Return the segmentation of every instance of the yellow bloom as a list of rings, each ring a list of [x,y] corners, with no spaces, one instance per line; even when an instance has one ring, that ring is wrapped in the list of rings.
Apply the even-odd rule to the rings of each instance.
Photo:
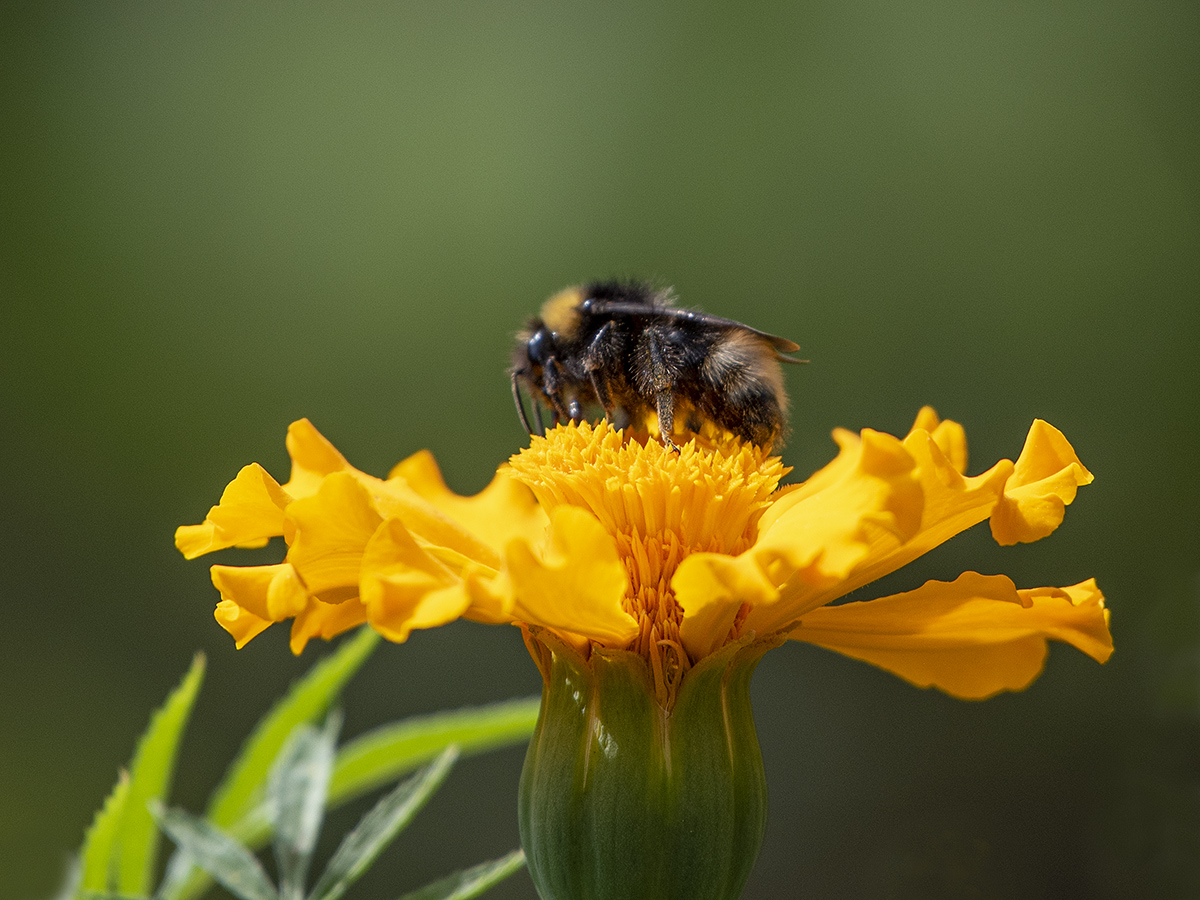
[[[253,567],[212,566],[218,620],[241,646],[274,622],[292,620],[292,649],[298,653],[312,636],[330,637],[365,621],[392,641],[461,618],[520,625],[544,680],[542,708],[522,774],[517,815],[531,878],[544,900],[729,900],[739,894],[761,845],[766,813],[766,782],[750,709],[749,680],[761,655],[789,638],[817,644],[875,664],[916,683],[970,699],[1025,687],[1041,671],[1050,638],[1071,643],[1103,663],[1112,651],[1103,597],[1092,580],[1068,587],[1019,589],[1005,576],[971,573],[870,602],[832,603],[987,518],[1000,544],[1037,540],[1057,528],[1078,487],[1092,479],[1060,432],[1036,421],[1016,462],[1002,460],[980,475],[967,477],[964,430],[926,408],[903,439],[873,431],[834,433],[839,455],[801,484],[779,487],[788,470],[765,450],[714,432],[670,450],[644,433],[622,433],[605,422],[557,427],[510,460],[481,494],[464,498],[448,490],[430,454],[417,453],[379,480],[352,467],[306,420],[288,429],[292,477],[282,486],[258,465],[244,467],[200,525],[180,527],[175,543],[189,557],[234,546],[255,547],[281,535],[288,548],[283,563]]]
[[[633,651],[647,661],[659,703],[669,710],[687,671],[734,641],[780,635],[824,646],[883,667],[917,684],[971,699],[1023,688],[1042,670],[1048,639],[1066,641],[1103,663],[1112,651],[1103,597],[1092,580],[1064,588],[1017,589],[1006,576],[966,573],[953,582],[930,582],[916,590],[865,602],[828,605],[987,518],[1000,544],[1034,541],[1056,529],[1079,487],[1093,480],[1060,431],[1036,420],[1016,462],[1002,460],[980,475],[966,477],[966,442],[962,428],[925,408],[903,440],[877,431],[835,432],[839,455],[802,484],[778,487],[787,470],[778,458],[733,439],[689,442],[676,453],[655,441],[614,430],[607,422],[556,427],[501,467],[487,489],[470,498],[449,491],[429,453],[417,453],[379,480],[352,467],[305,419],[288,429],[291,478],[282,486],[257,464],[244,467],[202,524],[178,528],[175,544],[189,558],[223,548],[257,546],[282,535],[288,554],[278,566],[212,566],[212,578],[222,597],[215,616],[241,646],[274,622],[292,619],[292,649],[298,653],[312,636],[330,637],[365,621],[392,640],[460,618],[522,625],[539,662],[538,636],[548,633],[586,658],[593,648]]]

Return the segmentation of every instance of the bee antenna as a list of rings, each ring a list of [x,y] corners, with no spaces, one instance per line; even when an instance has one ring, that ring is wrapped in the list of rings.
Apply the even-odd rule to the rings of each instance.
[[[529,422],[520,391],[518,381],[518,373],[514,370],[511,374],[511,383],[514,402],[521,422],[528,434],[534,434],[533,430],[530,426]],[[537,409],[536,399],[534,402],[535,412]],[[538,417],[540,421],[540,412]]]

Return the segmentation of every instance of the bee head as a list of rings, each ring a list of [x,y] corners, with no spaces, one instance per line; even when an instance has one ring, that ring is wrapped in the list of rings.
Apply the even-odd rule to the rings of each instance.
[[[547,361],[557,355],[557,345],[554,333],[547,327],[541,319],[532,319],[527,328],[517,334],[517,341],[513,356],[513,371],[526,382],[540,389],[543,371]]]
[[[554,332],[540,319],[532,319],[527,328],[518,334],[513,354],[511,375],[513,398],[521,421],[528,432],[535,433],[524,408],[519,385],[523,385],[532,396],[538,434],[545,433],[537,397],[549,402],[550,396],[547,383],[547,365],[554,369],[552,361],[558,356],[559,350]]]

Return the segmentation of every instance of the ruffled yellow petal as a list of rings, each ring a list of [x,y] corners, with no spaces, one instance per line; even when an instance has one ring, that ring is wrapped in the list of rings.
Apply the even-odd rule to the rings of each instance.
[[[922,497],[919,528],[904,541],[897,540],[895,535],[877,531],[869,549],[858,566],[838,583],[819,590],[794,592],[793,601],[800,612],[824,605],[905,565],[964,530],[986,519],[996,505],[1013,470],[1013,462],[1003,459],[986,472],[974,477],[963,477],[953,459],[949,458],[933,435],[922,429],[914,428],[904,440],[905,450],[914,463],[914,471]],[[934,430],[941,431],[944,442],[953,455],[965,461],[965,444],[959,447],[956,440],[946,441],[947,431],[943,422]]]
[[[500,566],[501,548],[493,546],[492,542],[475,535],[460,523],[416,492],[403,477],[394,477],[385,482],[368,476],[359,476],[359,481],[369,489],[373,504],[384,518],[399,518],[419,541],[446,552],[446,560],[459,559],[463,567],[473,563],[479,563],[494,569]]]
[[[335,603],[358,596],[362,556],[367,543],[383,520],[368,492],[351,473],[334,473],[324,478],[318,491],[312,496],[296,501],[289,506],[287,514],[295,529],[295,535],[287,558],[299,573],[310,594],[328,603]]]
[[[448,623],[459,617],[469,607],[469,597],[460,580],[447,568],[423,550],[399,520],[390,519],[383,522],[372,536],[364,551],[362,561],[361,598],[371,626],[392,641],[404,642],[414,628],[429,628]]]
[[[841,448],[839,456],[800,489],[787,495],[786,509],[777,514],[774,507],[763,516],[758,539],[749,550],[735,557],[709,553],[694,553],[682,561],[671,584],[685,615],[680,633],[690,654],[724,643],[742,602],[750,605],[741,630],[765,634],[785,628],[807,607],[807,597],[838,587],[881,541],[894,546],[907,541],[917,529],[922,515],[922,496],[913,461],[898,438],[867,429],[859,436],[839,429],[834,435]]]
[[[306,607],[293,621],[289,645],[294,654],[299,655],[311,638],[318,637],[328,640],[350,629],[362,624],[366,621],[366,609],[356,597],[339,603],[326,603],[310,597]]]
[[[805,584],[790,584],[781,590],[781,605],[787,603],[800,613],[822,606],[905,565],[973,525],[1008,510],[1007,522],[1020,529],[1021,539],[1036,540],[1032,525],[1018,523],[1037,522],[1043,529],[1038,537],[1046,535],[1062,521],[1063,506],[1074,499],[1076,486],[1091,479],[1060,432],[1038,419],[1032,426],[1018,464],[1003,459],[979,476],[965,477],[960,472],[966,461],[966,440],[958,423],[939,421],[931,408],[924,408],[903,444],[912,459],[923,499],[920,527],[907,541],[898,541],[895,535],[877,530],[861,563],[837,583],[823,589],[809,590]],[[824,470],[786,499],[789,507],[825,490],[830,475]],[[764,528],[782,517],[772,509],[769,517],[764,515]],[[1010,538],[1010,527],[1002,522],[1001,538]],[[842,465],[840,456],[828,469]],[[932,433],[920,425],[932,426]]]
[[[375,630],[390,640],[404,643],[414,629],[427,629],[441,626],[460,618],[469,607],[469,597],[461,582],[439,587],[426,576],[419,573],[398,572],[385,576],[373,576],[364,583],[364,596],[369,598],[365,605],[367,609],[367,620]]]
[[[684,613],[679,631],[683,645],[692,659],[698,660],[714,652],[726,643],[743,607],[767,609],[778,602],[779,592],[761,567],[748,558],[723,556],[716,554],[703,553],[690,556],[681,563],[671,581],[671,587]]]
[[[506,552],[507,572],[512,581],[515,598],[512,613],[517,621],[545,627],[560,633],[579,635],[617,647],[632,639],[638,632],[637,621],[622,609],[621,601],[628,589],[628,576],[619,556],[614,539],[590,513],[576,507],[561,506],[553,514],[548,551],[539,556],[523,541],[513,540]]]
[[[511,579],[506,571],[495,572],[485,567],[476,566],[467,569],[462,573],[463,585],[470,599],[470,605],[463,614],[463,618],[486,624],[504,624],[513,622],[514,591]]]
[[[214,586],[219,590],[223,600],[231,602],[267,622],[277,622],[298,614],[307,604],[309,598],[294,569],[288,562],[275,565],[239,567],[216,565],[212,566],[210,572]]]
[[[269,538],[283,533],[284,521],[283,511],[292,498],[257,462],[242,468],[225,490],[218,505],[211,508],[203,524],[179,526],[175,533],[175,546],[189,559],[214,551],[234,546],[257,547],[265,545]]]
[[[241,649],[252,639],[272,625],[272,621],[255,615],[232,601],[223,599],[218,604],[214,612],[214,616],[219,625],[234,638],[236,648]]]
[[[530,489],[514,479],[508,467],[502,465],[485,490],[473,496],[457,495],[446,486],[437,463],[429,451],[423,449],[395,466],[388,475],[389,480],[402,479],[418,495],[474,536],[490,545],[500,555],[511,540],[520,538],[534,545],[544,539],[549,519]]]
[[[816,609],[806,614],[789,637],[822,646],[882,667],[921,687],[933,686],[960,698],[981,699],[1005,690],[1022,690],[1042,671],[1049,639],[1067,642],[1103,663],[1113,651],[1104,599],[1093,579],[1067,588],[1040,588],[1018,591],[1009,578],[967,572],[951,583],[932,581],[913,591],[873,600]]]
[[[294,498],[308,497],[316,493],[324,476],[340,471],[356,471],[326,438],[305,418],[292,423],[288,429],[286,444],[292,463],[291,476],[283,488]]]
[[[289,427],[287,445],[293,461],[291,480],[283,487],[295,498],[310,498],[319,492],[329,477],[352,477],[367,490],[372,504],[381,517],[399,517],[418,538],[450,549],[471,560],[481,561],[494,567],[499,565],[500,545],[495,546],[468,531],[464,525],[418,492],[403,474],[395,473],[386,481],[366,474],[355,468],[304,418]],[[412,473],[428,478],[428,473],[417,464],[412,467]],[[468,506],[477,498],[459,498]],[[490,494],[487,498],[494,508],[496,497]],[[495,493],[503,495],[503,488]]]
[[[1003,498],[992,513],[991,528],[994,538],[1002,545],[1034,541],[1045,537],[1057,528],[1063,520],[1066,506],[1074,500],[1078,486],[1092,483],[1093,477],[1080,461],[1071,445],[1060,431],[1042,420],[1035,420],[1005,490]]]
[[[925,431],[930,435],[944,456],[954,469],[961,474],[965,473],[968,460],[968,453],[965,430],[960,423],[949,420],[942,420],[931,406],[924,406],[918,413],[909,435],[917,431]]]

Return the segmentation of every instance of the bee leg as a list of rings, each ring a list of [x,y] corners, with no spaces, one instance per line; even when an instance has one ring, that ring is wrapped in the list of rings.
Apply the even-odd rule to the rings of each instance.
[[[563,380],[561,376],[561,368],[552,356],[543,363],[543,391],[550,404],[553,414],[553,424],[557,425],[562,420],[569,420],[570,416],[563,399]]]
[[[515,405],[521,422],[528,434],[532,434],[533,432],[528,419],[519,387],[518,380],[518,374],[514,371],[511,376],[512,393]],[[535,398],[533,404],[540,424],[540,410]]]
[[[570,420],[576,422],[583,420],[581,406],[577,398],[572,397],[567,404],[567,412]]]
[[[597,398],[604,411],[606,418],[612,420],[615,412],[615,407],[612,401],[606,382],[597,376],[597,372],[593,370],[589,374],[590,381]]]
[[[672,394],[670,390],[657,392],[656,398],[657,412],[661,440],[667,448],[679,452],[679,447],[672,441],[674,407]]]
[[[545,437],[545,426],[542,414],[542,405],[535,400],[533,402],[533,406],[536,424],[537,424],[537,434],[542,437]]]
[[[672,385],[666,357],[654,332],[650,331],[646,335],[646,345],[650,362],[650,385],[656,398],[656,409],[659,423],[660,437],[665,446],[678,452],[678,448],[672,440],[674,411]]]
[[[589,379],[597,400],[603,409],[606,417],[612,420],[615,410],[608,387],[608,382],[602,378],[598,377],[603,365],[604,355],[603,345],[609,340],[612,334],[612,323],[610,322],[601,327],[590,343],[587,352],[585,361]]]

